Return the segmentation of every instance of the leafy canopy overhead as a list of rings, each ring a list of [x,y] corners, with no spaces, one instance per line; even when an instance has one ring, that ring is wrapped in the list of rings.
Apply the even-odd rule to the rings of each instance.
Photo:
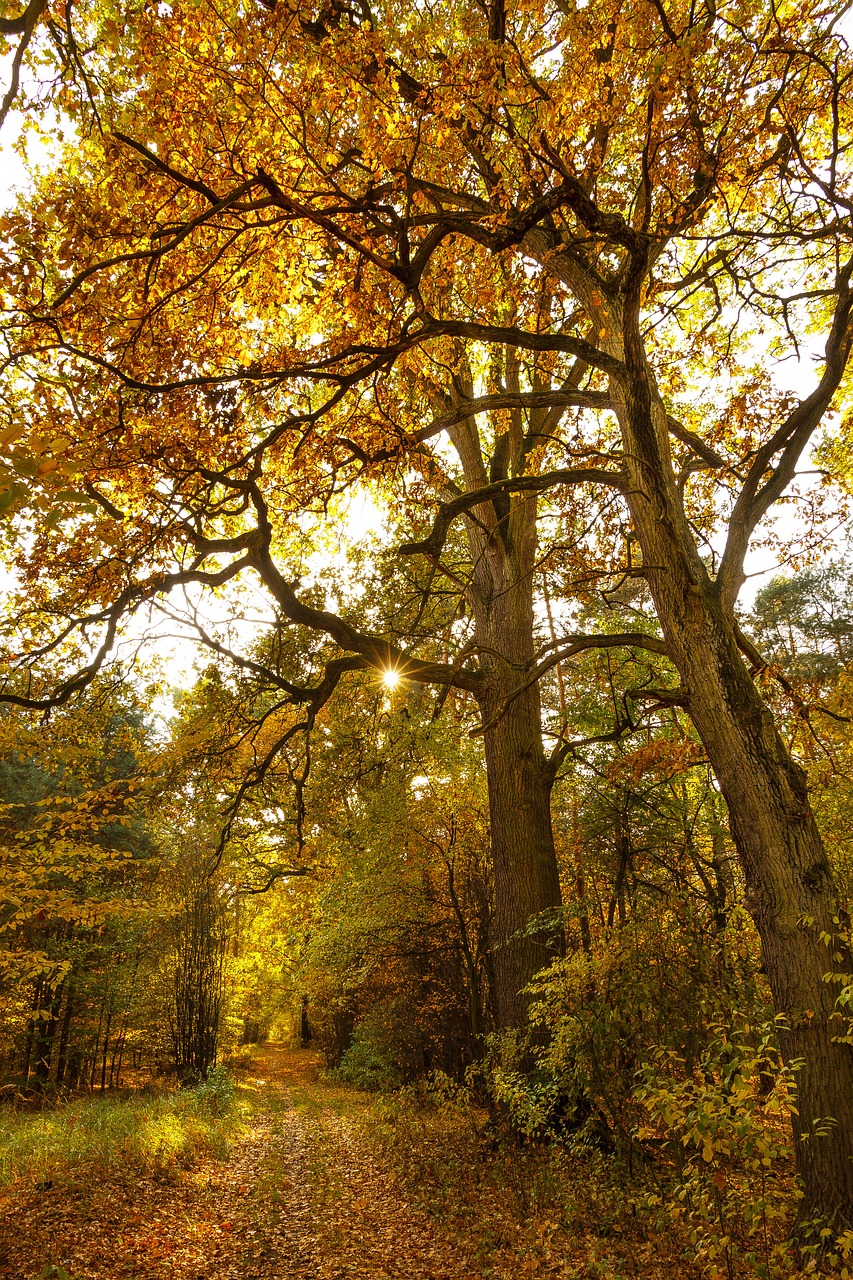
[[[637,501],[658,508],[695,573],[713,576],[731,609],[752,531],[794,478],[797,459],[839,390],[850,345],[850,56],[829,4],[572,2],[284,5],[178,2],[168,6],[92,5],[30,14],[26,53],[41,65],[36,97],[19,99],[30,129],[49,128],[57,109],[76,131],[57,165],[2,223],[6,380],[0,430],[6,479],[0,503],[22,530],[7,693],[39,706],[58,695],[41,659],[63,653],[62,700],[86,683],[113,643],[123,616],[178,586],[220,587],[249,568],[259,575],[284,618],[329,636],[319,681],[283,693],[315,707],[349,667],[400,664],[399,647],[302,597],[292,579],[305,509],[325,510],[347,486],[375,481],[420,534],[401,551],[422,555],[462,590],[476,568],[442,560],[453,525],[465,514],[508,548],[524,534],[516,513],[547,492],[554,521],[548,533],[573,525],[572,537],[549,552],[562,585],[641,572],[630,528]],[[616,418],[650,367],[666,408],[642,452],[618,433]],[[457,658],[406,652],[407,675],[477,691],[480,671],[455,631]],[[800,352],[803,341],[825,346],[825,358],[802,402],[780,390],[771,365]],[[432,533],[423,515],[442,498]],[[13,45],[23,28],[7,21]]]

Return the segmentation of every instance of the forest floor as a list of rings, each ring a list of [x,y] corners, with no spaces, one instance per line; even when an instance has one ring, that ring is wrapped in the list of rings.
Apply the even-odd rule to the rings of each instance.
[[[523,1179],[512,1174],[520,1162],[489,1156],[475,1135],[424,1120],[411,1128],[408,1120],[364,1093],[321,1077],[316,1055],[271,1044],[261,1049],[239,1086],[246,1121],[233,1139],[228,1157],[154,1175],[131,1170],[58,1178],[39,1188],[16,1185],[0,1196],[0,1277],[4,1280],[448,1280],[511,1280],[533,1277],[567,1280],[686,1277],[694,1274],[668,1239],[652,1235],[627,1213],[614,1212],[610,1195],[596,1204],[594,1188],[579,1185],[572,1205],[555,1186],[552,1166],[524,1161]]]

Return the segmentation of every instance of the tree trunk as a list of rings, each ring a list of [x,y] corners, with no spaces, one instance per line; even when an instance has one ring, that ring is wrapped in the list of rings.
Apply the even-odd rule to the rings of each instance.
[[[728,806],[730,825],[746,884],[746,904],[757,928],[775,1008],[781,1019],[780,1044],[786,1063],[796,1069],[796,1114],[792,1115],[795,1155],[805,1193],[799,1219],[828,1215],[839,1225],[853,1226],[853,1049],[835,1042],[835,988],[823,979],[833,968],[853,972],[853,959],[843,941],[831,949],[843,953],[842,965],[835,965],[821,935],[838,935],[840,914],[835,885],[809,803],[805,776],[790,756],[739,652],[730,585],[725,598],[701,557],[684,506],[670,451],[669,420],[645,351],[640,320],[641,282],[649,265],[638,255],[620,296],[599,297],[598,324],[606,326],[608,353],[624,362],[624,375],[611,380],[610,389],[619,423],[629,485],[626,494],[648,582],[670,656],[680,678],[682,703],[697,729]]]
[[[106,1001],[102,999],[99,1011],[99,1021],[92,1051],[91,1064],[91,1068],[89,1076],[89,1088],[94,1089],[100,1040],[104,1017],[106,1009]]]
[[[468,994],[468,1025],[470,1048],[473,1059],[479,1058],[482,1052],[483,1019],[480,983],[476,957],[472,949],[467,921],[456,890],[454,861],[449,854],[446,859],[447,883],[451,906],[456,920]]]
[[[28,1022],[22,1072],[25,1086],[29,1085],[33,1048],[35,1043],[37,1018],[31,1016]],[[41,977],[35,981],[30,1007],[31,1015],[35,1014],[41,1007],[43,981]]]
[[[73,986],[69,980],[66,991],[65,1006],[62,1022],[55,1079],[57,1086],[63,1085],[66,1072],[71,1025],[74,1009],[74,990]]]
[[[49,1084],[51,1062],[56,1028],[62,1000],[64,983],[60,983],[52,993],[48,1019],[39,1020],[36,1036],[35,1057],[35,1087],[40,1091]]]
[[[487,682],[478,703],[484,727],[484,747],[489,799],[491,854],[494,882],[494,909],[492,939],[495,979],[495,1005],[499,1029],[525,1025],[528,1000],[522,993],[534,975],[564,951],[564,934],[560,910],[562,902],[551,815],[553,771],[543,746],[539,684],[515,694],[534,655],[533,569],[536,541],[536,499],[527,496],[515,502],[499,523],[499,531],[480,552],[477,592],[473,595],[475,633]]]
[[[109,1047],[109,1042],[112,1019],[112,1009],[110,1005],[107,1010],[103,1046],[100,1081],[100,1091],[103,1093],[106,1087],[106,1072]]]
[[[824,977],[833,970],[853,968],[849,960],[834,964],[830,953],[844,946],[826,947],[820,935],[839,935],[839,903],[826,853],[810,807],[804,773],[791,758],[738,653],[731,629],[713,601],[691,609],[696,619],[678,647],[676,662],[689,695],[689,709],[728,804],[731,829],[746,879],[746,903],[761,938],[764,963],[777,1014],[782,1016],[780,1040],[786,1063],[796,1066],[796,1113],[792,1117],[797,1163],[806,1191],[800,1217],[829,1212],[848,1224],[853,1223],[853,1049],[833,1039],[841,1031],[835,1006],[837,988]]]
[[[537,691],[531,690],[514,701],[499,721],[484,735],[491,832],[491,850],[494,880],[494,913],[492,932],[496,1010],[499,1028],[524,1026],[528,1001],[522,992],[537,972],[551,963],[562,951],[561,894],[551,818],[552,777],[542,745]],[[484,720],[488,722],[494,699],[483,707]]]
[[[809,803],[805,775],[789,754],[739,652],[732,605],[725,604],[695,546],[673,478],[664,408],[643,357],[627,344],[635,380],[618,408],[632,488],[629,500],[658,616],[671,658],[679,674],[684,704],[701,738],[727,804],[731,829],[746,883],[746,903],[761,939],[764,964],[780,1024],[780,1044],[786,1063],[796,1069],[796,1113],[792,1117],[796,1161],[805,1189],[800,1220],[819,1215],[833,1217],[838,1224],[853,1225],[853,1049],[836,1041],[835,987],[824,978],[833,968],[853,972],[853,960],[847,955],[835,965],[821,935],[838,936],[840,918],[834,881]],[[845,944],[830,948],[845,953]]]

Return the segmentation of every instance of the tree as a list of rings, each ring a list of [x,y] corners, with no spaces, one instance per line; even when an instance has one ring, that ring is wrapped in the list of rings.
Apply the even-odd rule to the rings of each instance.
[[[141,936],[147,922],[147,893],[157,872],[149,824],[139,805],[152,743],[137,700],[101,680],[74,706],[61,709],[47,725],[35,714],[5,708],[0,723],[0,795],[3,801],[0,845],[0,997],[11,1012],[9,1044],[2,1047],[15,1071],[38,1086],[72,1084],[82,1077],[105,1084],[109,1049],[114,1050],[109,1076],[111,1083],[139,964]]]
[[[839,902],[804,783],[752,678],[765,665],[734,613],[750,538],[792,483],[802,451],[837,403],[853,341],[849,216],[850,56],[830,8],[759,3],[477,2],[411,6],[333,2],[323,8],[175,3],[167,12],[86,8],[86,55],[65,12],[43,28],[58,49],[55,100],[74,122],[81,143],[6,222],[8,512],[35,501],[46,514],[17,557],[25,598],[15,612],[12,699],[34,707],[70,699],[107,657],[122,619],[170,590],[221,588],[250,570],[263,582],[282,625],[314,632],[315,678],[296,683],[268,665],[269,687],[306,712],[304,732],[348,670],[395,668],[405,679],[463,690],[476,700],[489,777],[495,893],[498,1003],[504,1025],[524,1017],[519,989],[552,952],[547,931],[521,927],[560,903],[548,799],[556,768],[572,747],[570,711],[544,752],[538,681],[588,646],[642,646],[669,659],[671,674],[636,695],[687,709],[724,794],[789,1060],[801,1059],[795,1131],[806,1206],[853,1220],[853,1058],[833,1037],[826,937],[838,933]],[[322,588],[300,593],[300,513],[331,508],[342,487],[371,483],[420,527],[400,551],[412,577],[413,598],[392,624],[365,629]],[[550,640],[533,603],[546,578],[556,599],[639,576],[648,584],[661,634],[577,634],[565,607]],[[778,388],[769,362],[798,351],[806,331],[822,332],[822,370],[802,395]],[[67,675],[48,688],[38,663],[64,645]]]
[[[853,658],[853,584],[842,563],[833,562],[817,568],[804,570],[794,577],[778,576],[758,592],[748,619],[749,626],[761,651],[767,659],[778,663],[788,675],[818,685],[830,683]]]
[[[170,1012],[170,1030],[173,1058],[180,1077],[186,1081],[198,1081],[216,1064],[222,1011],[224,965],[227,942],[225,907],[217,886],[208,873],[209,851],[190,848],[189,855],[175,868],[177,901],[173,927],[173,996]]]

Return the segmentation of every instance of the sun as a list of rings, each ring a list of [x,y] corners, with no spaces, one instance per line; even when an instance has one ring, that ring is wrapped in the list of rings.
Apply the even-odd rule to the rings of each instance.
[[[400,680],[400,674],[396,669],[390,668],[383,672],[382,678],[386,688],[393,689],[397,686]]]

